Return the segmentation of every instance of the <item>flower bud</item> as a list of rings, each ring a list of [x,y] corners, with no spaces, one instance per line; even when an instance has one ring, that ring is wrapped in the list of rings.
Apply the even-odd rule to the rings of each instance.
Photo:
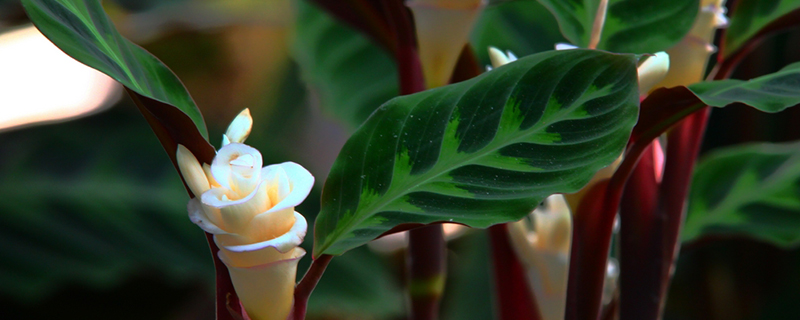
[[[492,65],[491,68],[496,68],[506,64],[517,60],[517,58],[511,51],[507,51],[504,53],[498,49],[494,47],[489,47],[489,57]]]
[[[250,108],[246,108],[237,115],[231,123],[228,128],[225,134],[223,134],[222,147],[231,143],[243,143],[250,134],[253,122],[249,109]]]
[[[509,224],[508,228],[510,241],[519,259],[527,271],[527,280],[534,295],[543,320],[563,320],[565,311],[570,250],[572,233],[572,224],[570,210],[562,195],[552,195],[545,200],[542,206],[536,209],[531,215],[534,225],[532,229],[528,221],[523,220]]]
[[[413,0],[405,3],[411,10],[414,16],[420,59],[427,88],[434,88],[448,84],[459,55],[467,41],[469,34],[476,19],[484,6],[484,2],[480,0]]]

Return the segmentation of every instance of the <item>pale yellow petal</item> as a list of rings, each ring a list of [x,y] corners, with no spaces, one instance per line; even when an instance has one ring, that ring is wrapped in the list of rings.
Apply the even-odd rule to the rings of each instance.
[[[250,112],[248,108],[246,108],[237,115],[228,127],[226,132],[223,136],[223,141],[222,146],[232,143],[243,143],[249,135],[253,124],[253,120],[251,116]]]
[[[461,1],[417,1],[407,2],[407,5],[413,12],[416,29],[420,59],[427,88],[434,88],[448,84],[450,78],[458,58],[467,40],[473,25],[483,7],[483,3],[479,0]]]
[[[194,195],[195,197],[199,197],[201,194],[209,189],[209,182],[203,169],[196,157],[184,146],[179,144],[176,153],[176,159],[180,171],[187,185]]]
[[[248,267],[228,267],[230,276],[235,289],[248,316],[253,320],[286,320],[292,308],[296,274],[298,261],[305,255],[305,251],[298,247],[284,255],[285,259],[258,266]]]

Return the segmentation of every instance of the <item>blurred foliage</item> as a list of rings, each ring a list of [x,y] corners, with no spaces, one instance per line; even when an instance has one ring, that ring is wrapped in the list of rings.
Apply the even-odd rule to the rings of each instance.
[[[45,298],[65,285],[78,283],[100,290],[122,284],[130,276],[155,273],[172,286],[195,282],[212,285],[213,270],[207,246],[201,232],[186,219],[184,200],[188,199],[178,177],[160,146],[134,107],[130,104],[99,115],[65,123],[8,132],[0,135],[0,192],[13,201],[3,201],[0,210],[0,293],[30,303]]]
[[[304,78],[319,96],[321,106],[327,113],[343,122],[350,130],[354,130],[379,106],[388,100],[398,95],[397,69],[392,56],[365,35],[336,19],[307,1],[297,1],[298,15],[296,29],[297,35],[293,52],[296,60],[302,68]]]
[[[717,150],[698,164],[693,181],[688,207],[687,218],[682,235],[683,241],[695,240],[701,236],[716,235],[744,235],[763,240],[779,246],[792,248],[800,244],[800,144],[761,144],[740,146]]]

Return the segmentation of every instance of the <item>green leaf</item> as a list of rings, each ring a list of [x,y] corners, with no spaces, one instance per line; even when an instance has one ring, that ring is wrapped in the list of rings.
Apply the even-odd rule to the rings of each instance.
[[[745,235],[784,247],[796,247],[800,242],[800,144],[768,144],[767,143],[732,147],[717,151],[703,159],[697,166],[690,194],[687,218],[682,235],[682,241],[691,241],[708,234]]]
[[[678,42],[690,30],[699,9],[699,0],[610,0],[601,38],[597,48],[614,52],[650,53],[665,50]],[[583,48],[588,46],[599,3],[599,0],[538,0],[548,8],[557,19],[562,33],[571,43]]]
[[[401,224],[425,224],[440,221],[451,221],[481,228],[518,219],[531,211],[542,199],[553,193],[576,191],[586,184],[595,172],[611,163],[622,151],[636,120],[638,105],[636,58],[631,55],[618,55],[592,50],[549,51],[529,56],[464,82],[393,99],[381,106],[347,142],[341,151],[324,186],[321,211],[315,226],[314,257],[323,254],[339,254],[365,243]]]
[[[185,113],[192,121],[203,136],[208,136],[203,118],[186,89],[175,74],[155,57],[129,40],[122,37],[104,11],[98,0],[23,0],[22,4],[30,19],[43,34],[58,47],[76,60],[102,72],[121,83],[130,90],[149,98],[172,105]]]
[[[690,114],[707,106],[722,107],[736,103],[742,103],[763,111],[773,113],[800,104],[800,63],[795,63],[785,67],[777,72],[746,81],[738,80],[724,80],[696,83],[688,87],[682,86],[670,88],[660,88],[649,94],[641,104],[641,111],[639,121],[632,134],[633,140],[648,144],[653,139]]]
[[[722,56],[727,58],[741,49],[749,41],[771,31],[790,25],[796,25],[797,18],[796,14],[800,12],[796,12],[800,7],[800,1],[796,0],[741,0],[736,3],[735,9],[732,13],[729,26],[725,34],[724,42],[720,49]],[[787,18],[789,21],[780,21]]]
[[[324,110],[345,124],[352,130],[361,125],[378,106],[399,94],[396,65],[388,53],[363,34],[345,25],[314,6],[302,1],[298,1],[298,14],[293,55],[300,66],[304,77],[318,93]]]
[[[709,106],[722,107],[734,103],[743,103],[766,112],[777,112],[800,103],[800,63],[793,63],[776,72],[747,81],[739,80],[725,80],[696,83],[688,87],[702,102]]]

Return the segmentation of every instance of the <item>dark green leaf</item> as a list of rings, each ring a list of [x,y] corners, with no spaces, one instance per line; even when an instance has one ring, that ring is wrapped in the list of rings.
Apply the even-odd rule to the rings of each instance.
[[[528,213],[543,199],[553,193],[578,191],[596,171],[612,162],[621,152],[636,120],[638,100],[635,57],[588,50],[549,51],[529,56],[467,81],[420,93],[396,98],[382,105],[346,143],[334,164],[323,191],[321,212],[315,225],[315,254],[339,254],[365,243],[400,224],[451,221],[482,228],[499,223],[516,220]]]
[[[697,167],[691,189],[687,218],[682,235],[682,241],[690,241],[709,234],[746,235],[784,247],[793,247],[800,243],[800,143],[790,144],[759,144],[733,147],[718,151],[706,157]]]
[[[783,24],[780,20],[790,15],[800,8],[800,1],[796,0],[743,0],[737,1],[735,9],[732,13],[729,26],[725,34],[724,42],[720,49],[723,56],[727,58],[739,50],[749,41],[767,32],[782,28],[791,25],[796,25],[796,17]]]
[[[98,0],[23,0],[22,3],[29,17],[39,30],[62,50],[75,59],[110,76],[134,92],[146,97],[165,103],[177,108],[190,118],[203,137],[207,137],[207,131],[201,114],[181,82],[168,68],[155,57],[140,47],[121,36],[105,13]]]
[[[376,108],[399,93],[396,66],[389,54],[363,34],[345,25],[319,9],[303,1],[298,1],[298,16],[296,28],[296,37],[293,53],[302,70],[305,79],[317,90],[324,110],[341,121],[354,131]]]
[[[765,112],[778,112],[795,105],[800,104],[800,63],[794,63],[774,73],[762,76],[748,81],[736,80],[724,80],[696,83],[688,87],[681,86],[670,88],[661,88],[651,93],[641,104],[641,112],[639,121],[632,134],[635,141],[643,140],[643,146],[688,115],[707,106],[722,107],[736,103],[743,103]]]
[[[690,30],[699,9],[699,0],[610,0],[600,42],[596,48],[617,52],[648,53],[666,50],[680,40]],[[558,21],[562,33],[571,43],[584,48],[588,46],[599,2],[598,0],[538,0],[551,11]]]

